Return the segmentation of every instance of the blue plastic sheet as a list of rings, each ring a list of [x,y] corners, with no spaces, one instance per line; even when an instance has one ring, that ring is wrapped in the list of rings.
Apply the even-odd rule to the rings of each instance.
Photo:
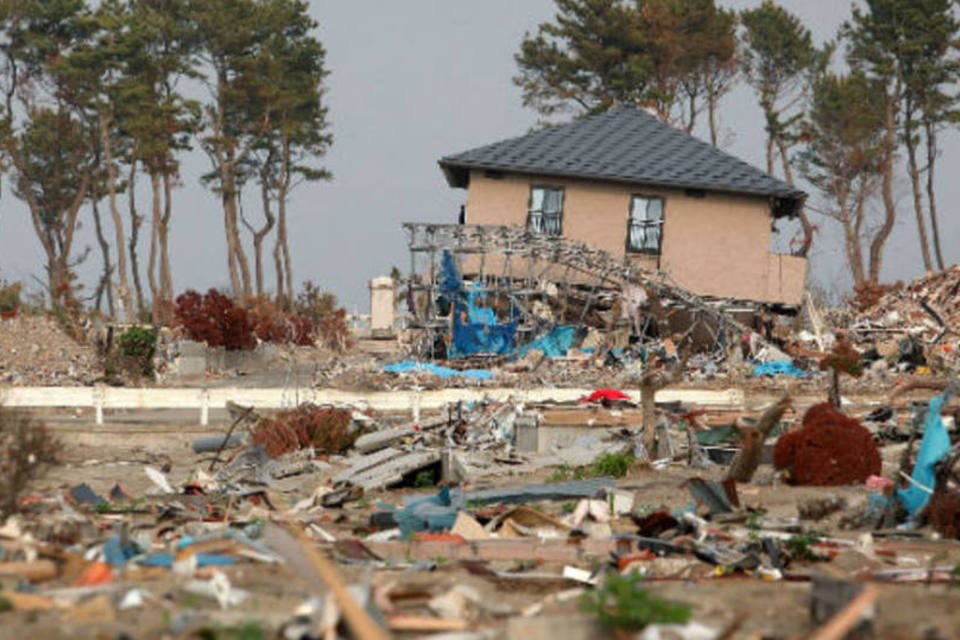
[[[461,291],[462,286],[462,282],[451,252],[449,250],[445,250],[442,255],[440,280],[438,284],[438,288],[441,294],[451,298]]]
[[[909,487],[896,491],[897,497],[911,516],[924,507],[930,498],[930,493],[921,487],[933,489],[935,481],[935,465],[946,455],[950,448],[950,440],[940,414],[946,398],[942,393],[929,401],[923,436],[912,475],[913,482]]]
[[[450,251],[443,252],[441,264],[441,271],[438,286],[441,295],[452,303],[453,309],[452,339],[448,355],[452,358],[456,358],[479,354],[507,355],[513,352],[515,348],[517,321],[498,323],[494,309],[481,306],[485,295],[478,282],[467,292]]]
[[[464,295],[462,291],[455,299],[451,346],[449,352],[451,358],[463,357],[478,354],[488,354],[505,355],[514,352],[517,322],[513,321],[498,323],[494,310],[482,306],[485,295],[476,282],[469,292]]]
[[[788,360],[763,363],[756,365],[753,371],[753,375],[758,377],[768,375],[772,376],[779,375],[785,375],[798,378],[807,376],[808,372],[798,368]]]
[[[445,486],[435,495],[413,500],[405,506],[394,511],[394,518],[404,539],[408,539],[414,532],[423,531],[441,531],[448,530],[453,526],[459,508],[453,506],[449,487]]]
[[[219,566],[228,566],[236,564],[236,559],[231,556],[221,554],[201,553],[196,553],[195,555],[198,567]],[[171,553],[163,552],[151,554],[141,559],[136,563],[142,566],[170,568],[173,566],[174,558]]]
[[[384,371],[398,374],[414,372],[426,372],[442,378],[459,377],[465,377],[478,380],[486,380],[491,379],[495,376],[492,372],[478,369],[457,370],[432,363],[423,363],[409,360],[390,364],[384,366]]]
[[[575,334],[575,327],[568,325],[559,325],[543,336],[523,346],[519,351],[521,357],[531,350],[536,350],[541,351],[546,357],[553,358],[564,357],[572,347]]]
[[[139,554],[140,550],[134,542],[129,540],[124,543],[119,536],[115,535],[107,540],[103,546],[104,559],[110,565],[114,567],[124,566],[128,560]]]

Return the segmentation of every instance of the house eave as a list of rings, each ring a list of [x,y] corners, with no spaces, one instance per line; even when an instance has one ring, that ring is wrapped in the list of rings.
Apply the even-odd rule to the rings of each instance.
[[[677,189],[694,189],[717,193],[752,196],[769,198],[771,203],[771,213],[775,218],[796,216],[807,197],[806,193],[800,190],[776,192],[725,187],[721,184],[679,180],[639,181],[631,177],[596,173],[572,172],[551,169],[533,168],[526,169],[495,163],[466,163],[450,158],[443,158],[438,163],[442,170],[449,186],[453,188],[467,188],[469,184],[469,174],[471,170],[491,170],[518,175],[533,176],[547,176],[559,178],[597,181],[651,187],[661,187]]]

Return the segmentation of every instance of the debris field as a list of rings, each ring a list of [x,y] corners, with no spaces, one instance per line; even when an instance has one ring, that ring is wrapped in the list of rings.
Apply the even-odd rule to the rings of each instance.
[[[470,389],[484,399],[455,400],[442,407],[375,410],[368,406],[297,403],[281,411],[262,410],[239,394],[210,425],[149,410],[116,409],[98,426],[88,410],[0,408],[0,434],[8,460],[0,468],[9,482],[0,532],[0,636],[174,638],[733,638],[950,638],[960,636],[960,616],[953,604],[960,565],[960,480],[957,470],[954,319],[942,296],[917,293],[943,322],[912,308],[913,293],[943,290],[942,277],[885,294],[877,310],[810,311],[802,330],[758,309],[747,324],[690,295],[682,301],[719,334],[649,329],[664,313],[640,305],[624,334],[613,301],[586,293],[601,315],[579,308],[583,323],[522,317],[536,332],[491,354],[508,310],[483,304],[450,268],[445,279],[448,314],[462,306],[464,325],[413,327],[393,353],[355,351],[335,361],[300,348],[293,360],[314,363],[313,385],[387,390]],[[211,372],[197,384],[217,385],[244,372]],[[582,293],[540,290],[546,306]],[[549,398],[573,386],[592,389],[576,400]],[[16,340],[21,325],[2,324],[4,345]],[[876,317],[886,318],[885,331],[868,330]],[[509,397],[481,395],[487,390],[510,390]],[[90,383],[77,370],[73,384]]]

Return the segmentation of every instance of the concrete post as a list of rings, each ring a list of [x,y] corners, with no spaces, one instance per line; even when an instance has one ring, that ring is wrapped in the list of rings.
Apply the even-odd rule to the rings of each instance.
[[[393,279],[389,277],[378,277],[370,280],[371,335],[375,338],[392,338],[395,318],[395,306],[394,283]]]
[[[209,403],[210,397],[209,390],[203,389],[200,393],[200,424],[206,427],[209,423]]]
[[[105,389],[102,385],[98,385],[93,388],[93,401],[95,412],[95,424],[99,426],[104,424],[104,417],[103,408],[105,397]]]

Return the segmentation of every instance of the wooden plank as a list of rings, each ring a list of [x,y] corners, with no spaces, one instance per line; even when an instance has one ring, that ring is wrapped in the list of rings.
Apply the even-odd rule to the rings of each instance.
[[[879,589],[875,585],[869,584],[864,587],[863,591],[824,625],[810,636],[810,640],[841,640],[855,627],[859,624],[862,619],[872,608],[879,594]]]
[[[424,616],[394,614],[386,617],[391,630],[399,632],[411,632],[430,633],[463,631],[470,628],[470,624],[466,620],[433,618]]]
[[[334,565],[316,548],[314,541],[309,538],[299,526],[291,524],[289,528],[290,533],[298,540],[304,553],[315,572],[324,582],[331,592],[344,616],[347,625],[359,640],[388,640],[389,634],[379,626],[351,593]]]
[[[565,539],[540,541],[536,539],[490,539],[461,543],[438,541],[412,541],[364,542],[365,546],[383,559],[400,562],[444,558],[449,561],[465,561],[537,560],[545,562],[564,563],[580,562],[592,557],[606,557],[609,553],[618,549],[617,540],[597,540],[587,539],[574,544]]]
[[[53,579],[58,576],[57,566],[53,561],[41,559],[31,562],[0,562],[0,576],[11,576],[26,580],[33,582]]]

